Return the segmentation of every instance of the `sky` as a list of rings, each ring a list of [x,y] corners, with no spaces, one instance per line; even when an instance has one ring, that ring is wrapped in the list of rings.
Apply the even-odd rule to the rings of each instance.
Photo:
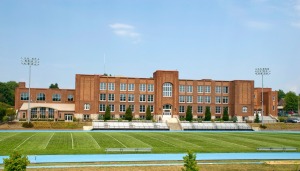
[[[29,83],[29,67],[21,64],[21,57],[40,58],[39,66],[31,66],[31,87],[40,88],[46,88],[53,83],[58,83],[60,88],[75,88],[75,74],[100,74],[107,73],[113,76],[123,76],[145,78],[152,77],[155,70],[178,70],[180,79],[191,79],[195,80],[208,79],[229,81],[234,80],[254,80],[256,87],[262,87],[262,77],[255,74],[255,68],[270,68],[271,74],[264,77],[264,87],[269,87],[274,90],[293,91],[300,94],[300,0],[157,0],[0,0],[0,82],[15,81]]]

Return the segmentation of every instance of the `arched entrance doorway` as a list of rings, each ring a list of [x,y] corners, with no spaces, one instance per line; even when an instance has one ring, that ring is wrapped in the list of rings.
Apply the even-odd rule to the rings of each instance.
[[[163,107],[162,120],[165,121],[171,118],[172,118],[172,105],[168,104],[165,104]]]

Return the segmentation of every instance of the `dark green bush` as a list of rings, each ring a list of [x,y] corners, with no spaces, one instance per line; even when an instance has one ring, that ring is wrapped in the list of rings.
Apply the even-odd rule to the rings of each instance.
[[[22,125],[22,127],[27,128],[33,128],[34,126],[31,122],[27,123],[29,122],[24,122]]]
[[[262,125],[261,123],[260,128],[262,129],[266,129],[268,127],[266,125]]]

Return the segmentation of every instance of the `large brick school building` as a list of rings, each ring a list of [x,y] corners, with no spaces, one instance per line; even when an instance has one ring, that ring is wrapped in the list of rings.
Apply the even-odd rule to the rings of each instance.
[[[158,70],[153,73],[153,77],[149,78],[140,78],[117,76],[76,74],[75,89],[60,89],[38,88],[31,88],[30,119],[50,119],[71,121],[75,118],[80,119],[97,119],[99,115],[104,115],[106,107],[110,106],[112,118],[123,118],[126,110],[129,106],[132,110],[135,118],[145,118],[146,113],[146,109],[149,105],[155,120],[164,120],[175,117],[179,118],[184,117],[188,106],[192,107],[193,118],[204,118],[206,107],[210,108],[212,119],[221,118],[225,107],[228,107],[229,116],[237,116],[238,120],[253,120],[256,113],[261,114],[261,88],[254,88],[254,80],[241,80],[225,81],[206,79],[197,80],[183,79],[179,79],[179,71]],[[28,104],[29,96],[28,89],[24,82],[20,82],[15,94],[15,107],[17,111],[19,119],[28,119]],[[277,91],[272,91],[271,88],[264,88],[264,106],[264,116],[277,116]]]

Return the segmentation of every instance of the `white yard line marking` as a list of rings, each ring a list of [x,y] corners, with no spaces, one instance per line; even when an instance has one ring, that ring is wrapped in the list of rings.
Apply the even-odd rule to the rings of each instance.
[[[28,140],[35,135],[37,134],[33,134],[33,135],[29,137],[20,144],[13,150],[16,150],[18,148]]]
[[[0,141],[2,141],[8,138],[10,138],[18,134],[19,134],[21,133],[16,133],[7,137],[2,138]]]
[[[112,138],[118,142],[126,148],[128,147],[121,142],[115,138],[108,134],[104,134]]]
[[[53,133],[49,139],[47,143],[44,148],[45,149],[46,149],[50,141],[55,133]]]
[[[170,146],[177,147],[181,148],[179,146],[172,144],[163,140],[158,139],[151,136],[145,135],[146,136],[153,139],[161,142]]]
[[[71,132],[72,145],[72,149],[74,149],[74,142],[73,137]]]
[[[141,142],[149,147],[153,147],[152,146],[134,137],[129,135],[124,135],[132,138],[133,138],[138,141]]]
[[[93,136],[87,133],[97,145],[100,150],[101,147],[100,146],[94,138]]]

